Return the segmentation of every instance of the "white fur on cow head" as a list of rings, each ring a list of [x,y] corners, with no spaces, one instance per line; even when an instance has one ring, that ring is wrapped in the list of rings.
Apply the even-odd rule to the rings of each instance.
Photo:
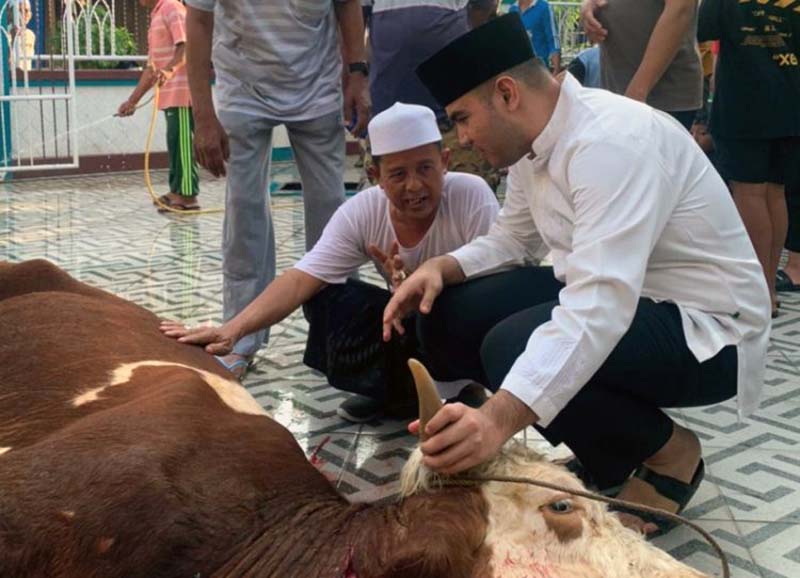
[[[488,504],[489,520],[485,543],[491,550],[492,578],[708,578],[705,574],[693,570],[647,542],[638,534],[624,527],[603,503],[525,484],[489,482],[483,484],[481,490]],[[511,476],[542,480],[576,490],[585,489],[580,481],[563,467],[555,465],[518,443],[510,442],[497,458],[470,471],[466,475],[477,477]],[[401,493],[405,496],[438,488],[444,480],[423,465],[421,451],[416,449],[403,470]]]

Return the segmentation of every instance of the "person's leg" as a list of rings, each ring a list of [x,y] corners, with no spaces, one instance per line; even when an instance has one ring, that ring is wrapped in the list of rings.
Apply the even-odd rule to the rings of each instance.
[[[400,411],[414,412],[416,408],[416,394],[407,365],[408,358],[418,354],[413,330],[384,344],[381,335],[381,322],[383,311],[391,296],[388,291],[377,286],[352,279],[343,284],[328,286],[307,302],[303,308],[309,327],[304,363],[326,375],[329,384],[336,389],[356,394],[344,401],[337,412],[342,417],[350,421],[359,422],[367,421],[385,412],[391,414]]]
[[[765,278],[771,291],[773,311],[776,307],[775,290],[775,277],[768,278],[773,250],[775,234],[772,215],[770,211],[770,196],[768,188],[773,150],[773,142],[768,140],[748,139],[731,139],[715,137],[715,146],[720,173],[728,177],[733,198],[765,274]]]
[[[785,195],[787,207],[788,225],[786,240],[784,247],[788,253],[788,259],[782,271],[783,279],[779,281],[784,290],[800,290],[800,137],[795,138],[785,139],[784,146]]]
[[[303,187],[303,193],[306,234],[306,250],[310,250],[319,238],[326,224],[335,211],[345,200],[344,184],[343,180],[345,156],[345,135],[340,113],[336,112],[314,120],[289,123],[286,126]]]
[[[765,273],[773,304],[774,310],[777,306],[776,278],[781,256],[787,235],[788,227],[788,218],[784,184],[768,183],[766,192],[768,209],[772,232],[772,243],[770,249],[770,256]]]
[[[785,247],[788,253],[788,259],[783,269],[785,273],[789,278],[793,285],[800,286],[800,182],[792,183],[787,182],[786,191],[787,214],[788,218],[788,226]]]
[[[170,193],[177,193],[180,189],[180,154],[179,133],[178,108],[169,108],[164,110],[166,122],[167,149],[168,153],[169,165],[168,181]]]
[[[438,297],[430,314],[417,316],[417,329],[423,358],[434,378],[441,380],[469,379],[488,386],[493,385],[484,372],[479,353],[486,334],[498,323],[514,313],[541,303],[555,300],[564,285],[554,278],[552,267],[524,267],[474,280],[447,288]]]
[[[749,183],[732,180],[731,185],[734,201],[753,245],[758,259],[764,271],[766,281],[771,293],[773,311],[775,308],[775,276],[769,277],[775,235],[770,207],[767,182]]]
[[[186,157],[187,161],[184,166],[189,175],[188,184],[190,195],[196,197],[199,193],[199,183],[198,166],[193,153],[194,121],[192,107],[185,107],[185,116],[188,128],[186,131],[186,139],[185,146],[187,153]]]
[[[187,173],[186,167],[193,164],[192,152],[190,136],[190,124],[186,107],[172,107],[164,110],[167,123],[167,144],[169,160],[169,186],[170,190],[165,200],[169,206],[197,208],[196,197],[198,191],[191,189],[191,181],[186,179],[192,173]]]
[[[275,277],[275,240],[273,226],[268,202],[271,143],[273,124],[269,120],[236,112],[220,110],[219,118],[229,137],[230,155],[227,167],[225,210],[223,230],[223,313],[225,322],[230,320],[252,302]],[[265,330],[245,336],[234,346],[234,354],[239,357],[251,357],[268,338],[269,331]]]
[[[685,450],[693,444],[693,435],[682,432],[673,441],[674,423],[660,408],[705,405],[722,401],[735,395],[737,378],[736,349],[727,348],[710,360],[699,364],[686,344],[680,314],[675,305],[642,299],[630,328],[597,372],[547,427],[539,429],[552,444],[567,443],[602,490],[622,483],[636,466],[654,461],[660,472],[684,481],[689,481],[699,459],[699,445],[691,453]],[[492,329],[486,337],[480,354],[492,388],[498,388],[518,356],[524,351],[530,336],[536,328],[550,320],[551,311],[557,303],[553,301],[520,312],[509,317]],[[674,458],[673,445],[683,449],[678,460]],[[673,459],[665,465],[665,454]]]

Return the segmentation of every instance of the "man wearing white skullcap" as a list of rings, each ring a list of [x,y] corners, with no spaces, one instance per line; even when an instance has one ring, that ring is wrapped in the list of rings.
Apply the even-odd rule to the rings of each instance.
[[[242,335],[275,325],[302,305],[310,326],[304,363],[324,373],[333,387],[357,394],[341,404],[338,414],[351,421],[367,421],[386,411],[399,417],[417,414],[412,380],[405,363],[410,356],[421,356],[412,330],[405,339],[387,344],[381,341],[381,316],[393,290],[425,260],[454,250],[487,232],[499,210],[497,200],[485,180],[473,175],[447,171],[450,150],[443,149],[434,111],[424,106],[397,103],[373,118],[368,127],[379,184],[364,190],[343,204],[333,215],[316,245],[297,263],[272,282],[244,311],[220,327],[187,328],[172,322],[164,323],[161,331],[186,343],[205,345],[208,352],[224,356]],[[478,402],[483,393],[463,379],[439,385],[442,397],[460,396],[460,401]],[[362,265],[371,260],[384,280],[388,289],[352,279]]]

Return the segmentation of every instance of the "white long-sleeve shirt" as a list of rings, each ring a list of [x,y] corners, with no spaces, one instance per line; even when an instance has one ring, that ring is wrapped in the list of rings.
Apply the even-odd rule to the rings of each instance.
[[[451,253],[469,279],[517,266],[536,262],[550,250],[556,278],[566,283],[550,321],[535,330],[501,386],[532,408],[545,428],[603,364],[632,323],[639,297],[674,303],[679,307],[687,345],[699,362],[708,360],[729,344],[738,347],[738,405],[743,415],[756,409],[763,379],[770,324],[770,299],[762,269],[725,184],[686,130],[669,116],[637,102],[604,91],[584,88],[567,74],[552,118],[532,146],[532,154],[510,168],[505,204],[489,233]]]

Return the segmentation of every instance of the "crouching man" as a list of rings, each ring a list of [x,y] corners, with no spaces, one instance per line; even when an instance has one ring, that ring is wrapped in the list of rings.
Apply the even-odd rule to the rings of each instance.
[[[356,394],[341,405],[337,413],[350,421],[367,421],[386,411],[402,418],[416,410],[414,389],[405,362],[411,355],[425,357],[418,349],[413,330],[406,333],[406,338],[386,344],[381,341],[381,318],[393,290],[425,260],[448,253],[487,233],[500,208],[487,182],[477,176],[447,171],[450,150],[444,149],[434,113],[427,107],[398,103],[373,118],[368,127],[379,184],[362,191],[342,205],[332,217],[316,245],[302,259],[272,282],[244,311],[220,327],[187,328],[176,322],[163,322],[161,330],[185,343],[204,345],[209,354],[226,355],[242,336],[275,325],[302,305],[310,326],[304,363],[324,373],[333,387]],[[365,262],[372,260],[387,283],[388,289],[350,279]],[[461,402],[477,392],[466,379],[439,385],[442,397],[462,396]]]

